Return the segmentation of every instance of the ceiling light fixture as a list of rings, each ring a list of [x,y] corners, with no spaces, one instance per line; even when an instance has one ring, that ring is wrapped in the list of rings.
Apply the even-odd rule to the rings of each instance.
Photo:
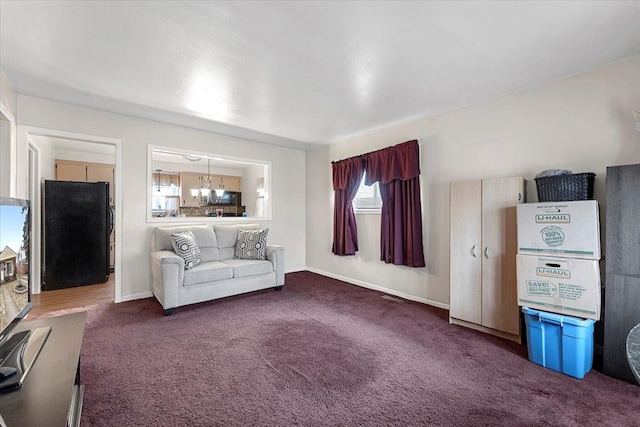
[[[210,202],[215,204],[215,201],[210,200],[210,196],[212,191],[211,184],[213,177],[210,173],[210,159],[207,159],[208,165],[207,170],[207,174],[200,177],[201,184],[200,188],[190,189],[190,192],[194,200],[197,200],[198,196],[200,196],[199,204],[202,206],[209,204]],[[225,191],[223,186],[220,181],[220,188],[215,188],[215,193],[217,197],[222,197]]]

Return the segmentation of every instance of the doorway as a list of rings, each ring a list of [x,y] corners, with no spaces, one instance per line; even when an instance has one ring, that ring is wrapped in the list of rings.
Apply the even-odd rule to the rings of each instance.
[[[105,302],[121,302],[121,246],[121,233],[120,226],[122,217],[121,200],[121,187],[122,140],[118,139],[24,126],[18,126],[18,145],[27,146],[26,154],[28,158],[26,191],[32,203],[32,226],[34,242],[40,242],[34,249],[33,263],[34,279],[32,283],[32,300],[34,311],[39,312],[73,308]],[[57,180],[56,171],[57,160],[68,162],[83,162],[98,165],[111,165],[112,182],[109,203],[113,208],[113,232],[110,238],[110,245],[113,249],[110,259],[109,278],[106,282],[73,288],[42,292],[42,269],[45,265],[46,255],[43,251],[43,231],[42,223],[44,211],[47,207],[42,205],[44,184],[45,180]],[[104,181],[106,178],[90,178],[96,181]]]

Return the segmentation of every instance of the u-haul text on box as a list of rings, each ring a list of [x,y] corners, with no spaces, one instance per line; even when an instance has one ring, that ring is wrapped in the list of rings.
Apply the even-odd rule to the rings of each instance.
[[[517,209],[518,253],[522,254],[541,255],[546,254],[556,256],[592,259],[600,259],[600,233],[598,203],[594,199],[584,201],[534,203],[518,204]]]
[[[601,305],[599,261],[595,260],[553,257],[543,257],[528,255],[517,255],[517,287],[518,305],[532,307],[541,310],[574,316],[599,320]]]

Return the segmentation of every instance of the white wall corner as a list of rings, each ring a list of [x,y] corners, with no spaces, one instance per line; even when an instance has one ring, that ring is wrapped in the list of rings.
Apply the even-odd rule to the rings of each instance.
[[[150,291],[146,292],[140,293],[135,294],[125,295],[120,298],[119,301],[113,301],[116,303],[124,302],[147,298],[154,297],[153,293]]]
[[[0,68],[0,104],[4,106],[3,112],[9,119],[15,121],[17,113],[17,93],[15,89],[3,71]]]

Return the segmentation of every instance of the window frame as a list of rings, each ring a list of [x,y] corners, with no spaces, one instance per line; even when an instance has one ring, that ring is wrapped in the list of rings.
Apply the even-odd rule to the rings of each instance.
[[[380,183],[376,182],[370,186],[365,185],[366,172],[363,176],[358,189],[358,192],[352,201],[354,202],[358,199],[358,195],[363,188],[375,186],[373,190],[374,194],[373,199],[380,199],[380,207],[376,207],[368,208],[352,206],[355,214],[364,215],[380,215],[382,207],[382,200],[380,196],[379,184]]]
[[[194,223],[198,222],[202,223],[268,221],[272,220],[272,198],[271,185],[272,161],[216,154],[213,152],[206,152],[151,144],[147,144],[147,158],[146,223]],[[264,201],[264,216],[230,217],[191,216],[187,217],[176,216],[154,217],[152,211],[153,174],[155,173],[157,168],[154,167],[154,152],[178,155],[196,156],[205,159],[214,159],[224,161],[233,164],[255,165],[264,168],[264,175],[262,196]]]

